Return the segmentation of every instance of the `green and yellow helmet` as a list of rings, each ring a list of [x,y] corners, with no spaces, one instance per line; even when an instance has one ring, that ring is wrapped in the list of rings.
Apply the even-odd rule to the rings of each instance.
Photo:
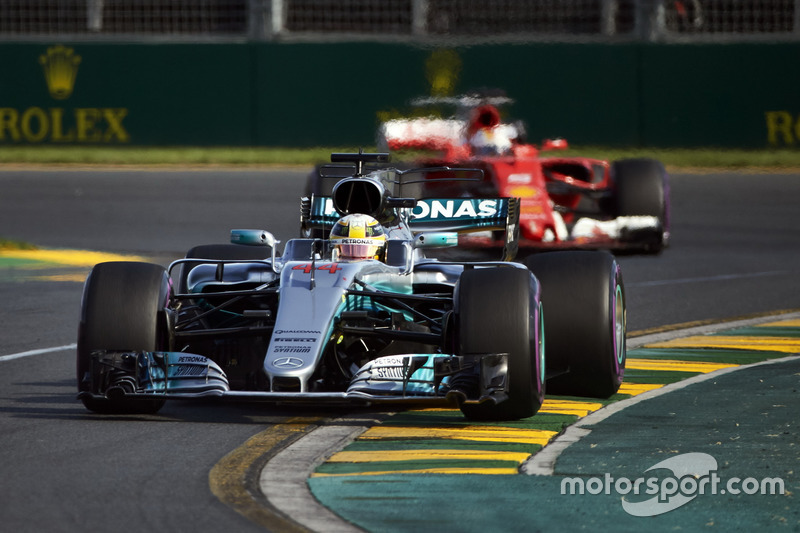
[[[349,260],[380,259],[386,240],[386,236],[382,227],[378,221],[369,215],[361,214],[352,214],[339,219],[335,224],[330,234],[330,239],[334,252],[334,260]]]

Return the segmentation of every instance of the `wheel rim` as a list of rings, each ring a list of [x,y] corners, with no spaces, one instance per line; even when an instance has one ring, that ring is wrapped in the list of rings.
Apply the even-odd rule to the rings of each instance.
[[[621,285],[617,284],[616,286],[614,302],[614,333],[615,355],[617,369],[619,374],[624,367],[625,355],[625,336],[626,332],[625,315],[625,308]]]
[[[546,373],[545,362],[545,332],[543,314],[543,307],[540,301],[538,310],[539,314],[539,324],[538,347],[537,345],[538,353],[539,375],[539,390],[541,391],[544,385]]]

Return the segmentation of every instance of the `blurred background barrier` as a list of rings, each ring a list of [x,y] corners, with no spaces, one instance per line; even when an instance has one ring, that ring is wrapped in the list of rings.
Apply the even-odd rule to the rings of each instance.
[[[325,41],[335,36],[360,36],[384,40],[403,37],[521,40],[574,41],[577,37],[604,41],[618,39],[647,41],[712,40],[796,40],[800,37],[798,0],[377,0],[3,0],[0,4],[0,40],[15,40],[47,38],[93,40],[270,40],[297,39]]]
[[[371,145],[380,120],[422,112],[408,104],[414,97],[452,95],[479,88],[501,88],[517,102],[506,110],[508,118],[525,120],[531,142],[560,135],[574,144],[643,147],[800,147],[800,68],[800,0],[283,0],[1,0],[0,13],[0,144],[55,144],[243,146]],[[424,112],[449,113],[444,107]]]

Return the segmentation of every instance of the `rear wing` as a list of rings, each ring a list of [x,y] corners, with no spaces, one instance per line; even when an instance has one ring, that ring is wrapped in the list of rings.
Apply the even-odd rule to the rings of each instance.
[[[411,211],[409,226],[414,233],[433,232],[456,232],[463,233],[489,231],[504,231],[506,236],[503,252],[503,258],[508,261],[514,258],[518,249],[520,205],[520,198],[438,198],[416,200],[416,205]],[[330,230],[340,217],[333,205],[332,198],[325,196],[311,196],[304,207],[302,215],[304,227],[312,229]]]
[[[466,124],[463,120],[431,118],[416,118],[414,119],[398,119],[390,120],[382,124],[378,131],[378,142],[379,146],[392,150],[412,149],[445,150],[464,143],[466,138]]]

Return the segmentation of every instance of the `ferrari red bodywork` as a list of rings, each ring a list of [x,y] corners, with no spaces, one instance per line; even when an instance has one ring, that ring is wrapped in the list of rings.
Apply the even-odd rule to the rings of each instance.
[[[483,181],[454,183],[429,174],[420,194],[424,197],[477,196],[519,197],[521,201],[519,244],[521,248],[601,248],[657,253],[667,244],[669,233],[668,180],[662,165],[655,160],[637,159],[612,162],[592,158],[559,156],[558,151],[567,148],[567,142],[562,139],[545,140],[540,147],[523,142],[523,134],[512,138],[505,149],[493,151],[475,147],[468,140],[474,132],[478,114],[491,106],[482,105],[470,120],[414,119],[393,121],[383,124],[380,141],[390,150],[420,149],[438,154],[414,162],[414,166],[478,168],[483,171]],[[501,246],[500,235],[476,234],[464,237],[466,246]],[[496,123],[492,126],[510,129],[515,125]]]

